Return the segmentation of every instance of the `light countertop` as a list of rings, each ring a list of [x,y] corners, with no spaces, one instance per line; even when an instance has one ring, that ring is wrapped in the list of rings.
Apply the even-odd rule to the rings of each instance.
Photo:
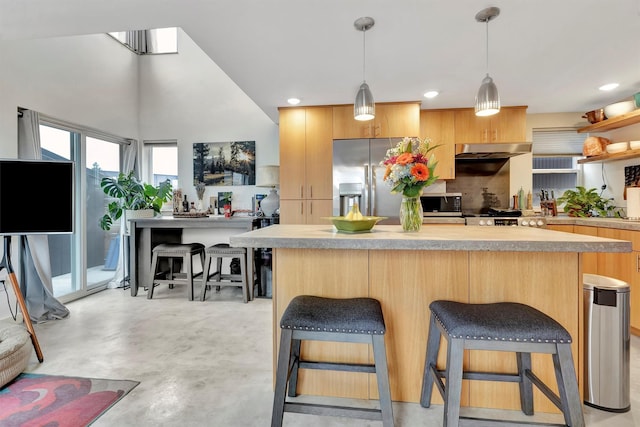
[[[586,218],[580,218],[565,216],[559,216],[555,217],[546,217],[547,223],[551,225],[573,225],[588,226],[618,229],[640,231],[640,221],[636,220],[623,219],[619,218],[592,217]]]
[[[423,227],[420,232],[404,232],[400,225],[376,225],[371,232],[354,234],[337,232],[332,225],[287,225],[279,224],[229,237],[231,246],[263,248],[348,249],[383,250],[394,249],[406,250],[463,251],[548,252],[631,252],[631,242],[548,230],[522,227],[493,227],[444,225],[435,227]]]

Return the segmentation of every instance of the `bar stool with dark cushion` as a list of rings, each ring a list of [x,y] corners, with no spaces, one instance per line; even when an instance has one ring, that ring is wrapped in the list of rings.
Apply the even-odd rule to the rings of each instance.
[[[185,244],[171,243],[156,245],[152,251],[152,264],[151,268],[152,276],[152,282],[148,289],[147,299],[152,299],[155,285],[168,284],[171,289],[174,284],[186,284],[188,287],[188,297],[191,302],[194,298],[194,289],[193,287],[194,279],[200,275],[193,273],[193,256],[199,256],[203,266],[204,264],[204,245],[200,243],[187,243]],[[169,271],[157,271],[160,265],[160,258],[168,258]],[[176,269],[174,263],[176,261],[181,261],[185,272],[183,273]]]
[[[206,248],[205,253],[205,260],[203,270],[203,284],[200,297],[201,301],[204,301],[206,297],[206,291],[213,286],[217,286],[218,290],[220,286],[238,286],[242,287],[243,293],[243,300],[246,303],[253,298],[252,286],[249,286],[249,281],[247,275],[247,268],[246,264],[247,250],[243,247],[231,247],[226,243],[220,243]],[[223,258],[240,258],[240,271],[238,274],[230,272],[230,274],[222,273],[222,262]],[[216,259],[216,270],[211,274],[210,270],[213,259]]]
[[[368,419],[373,420],[382,420],[384,427],[394,426],[384,339],[385,325],[382,311],[379,301],[369,298],[336,299],[305,295],[295,297],[287,307],[280,321],[281,335],[277,366],[275,391],[271,427],[282,426],[284,412]],[[379,395],[380,409],[364,408],[296,402],[287,401],[286,394],[295,398],[299,368],[376,373]],[[302,360],[300,354],[301,340],[367,343],[373,346],[374,364],[352,364]]]
[[[459,426],[462,379],[476,380],[518,382],[522,412],[533,416],[533,383],[562,411],[567,426],[584,426],[582,407],[571,350],[571,337],[567,330],[552,318],[528,305],[508,302],[488,304],[470,304],[441,300],[430,303],[431,315],[420,405],[429,408],[434,382],[444,400],[444,427]],[[515,374],[463,371],[463,354],[465,349],[515,352],[518,370]],[[552,355],[559,393],[559,397],[531,371],[531,353],[547,353]],[[438,370],[436,365],[441,335],[447,340],[448,348],[445,370]],[[496,425],[483,420],[467,420],[474,425]],[[528,425],[537,423],[511,423],[503,421],[500,425]]]

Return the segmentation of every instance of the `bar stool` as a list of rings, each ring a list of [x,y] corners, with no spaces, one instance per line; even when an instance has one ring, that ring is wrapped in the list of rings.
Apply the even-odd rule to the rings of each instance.
[[[582,407],[571,351],[571,337],[567,330],[547,315],[527,305],[507,302],[490,304],[469,304],[440,300],[430,303],[431,314],[420,404],[424,407],[429,408],[434,381],[444,400],[444,427],[459,426],[462,379],[493,381],[518,382],[522,411],[527,415],[533,415],[533,383],[561,410],[567,425],[575,427],[584,427]],[[516,352],[518,372],[514,374],[507,374],[463,371],[463,354],[466,349]],[[547,353],[552,355],[559,392],[559,397],[531,371],[531,353]],[[441,335],[447,340],[448,350],[445,370],[437,370],[436,365]],[[474,425],[495,425],[486,421],[475,418],[467,421]],[[527,425],[536,423],[511,423],[500,420],[502,425]]]
[[[203,266],[203,285],[201,291],[200,300],[204,301],[206,297],[206,292],[209,287],[216,286],[218,290],[220,286],[238,286],[242,287],[243,293],[243,300],[246,303],[253,298],[252,286],[249,286],[249,282],[247,277],[246,258],[247,248],[239,247],[231,247],[226,243],[221,243],[207,247],[205,251],[205,260]],[[222,274],[222,258],[240,258],[240,274],[231,274]],[[216,270],[210,274],[210,268],[214,257],[216,260]]]
[[[184,284],[188,285],[188,297],[191,302],[194,298],[194,290],[193,286],[194,278],[201,274],[193,274],[193,256],[199,256],[203,266],[204,264],[204,245],[200,243],[175,244],[168,243],[156,245],[152,251],[152,263],[151,268],[152,276],[152,282],[148,289],[147,299],[153,298],[153,293],[155,285],[168,284],[171,289],[174,284]],[[157,272],[160,258],[168,258],[169,270]],[[186,272],[184,273],[175,270],[174,261],[181,260]]]
[[[385,347],[384,341],[385,325],[380,303],[371,298],[336,299],[305,295],[295,297],[287,307],[280,321],[281,336],[277,367],[271,427],[282,426],[284,412],[290,412],[328,416],[336,416],[374,420],[382,420],[384,427],[390,427],[394,425]],[[362,408],[286,401],[286,394],[288,385],[288,396],[295,398],[299,368],[376,373],[379,395],[380,409]],[[301,340],[367,343],[373,346],[374,364],[351,364],[302,360],[300,353]]]

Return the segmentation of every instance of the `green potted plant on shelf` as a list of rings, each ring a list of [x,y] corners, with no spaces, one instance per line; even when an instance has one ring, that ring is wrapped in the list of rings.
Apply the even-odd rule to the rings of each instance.
[[[117,177],[106,177],[102,178],[100,185],[106,195],[115,199],[107,207],[107,211],[104,216],[99,220],[100,227],[104,230],[109,230],[115,221],[120,219],[124,213],[126,218],[131,219],[131,214],[125,213],[128,211],[135,211],[137,212],[146,211],[146,217],[153,217],[156,213],[160,213],[162,205],[172,199],[172,187],[171,183],[168,179],[155,186],[143,182],[134,176],[134,171],[131,171],[127,174],[121,172]]]
[[[587,189],[582,186],[577,186],[575,190],[566,190],[561,197],[558,198],[558,202],[565,205],[563,209],[569,216],[576,217],[588,217],[595,216],[608,217],[612,216],[620,218],[622,216],[616,206],[612,204],[613,199],[607,199],[600,196],[595,188]]]

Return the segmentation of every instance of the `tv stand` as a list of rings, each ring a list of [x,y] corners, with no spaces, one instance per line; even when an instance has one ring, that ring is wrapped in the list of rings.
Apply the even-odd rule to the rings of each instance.
[[[11,283],[18,303],[23,316],[23,320],[29,333],[39,362],[42,363],[44,358],[35,333],[26,305],[25,301],[23,296],[16,276],[11,263],[11,236],[4,235],[4,254],[1,262],[0,263],[0,272],[3,268],[7,270],[8,276]]]

